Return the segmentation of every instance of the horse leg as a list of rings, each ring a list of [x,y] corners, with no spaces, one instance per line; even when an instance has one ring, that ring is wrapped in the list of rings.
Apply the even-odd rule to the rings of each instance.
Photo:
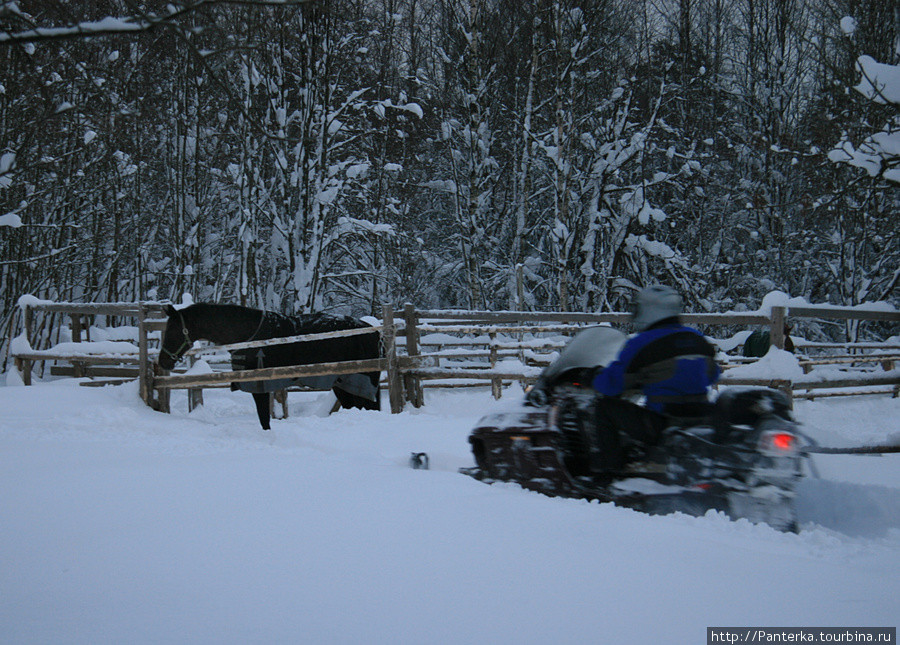
[[[356,407],[359,407],[358,402],[359,397],[344,390],[334,386],[332,389],[338,400],[332,410],[332,413],[336,411],[340,408],[349,409]]]
[[[348,409],[354,408],[359,409],[376,410],[380,410],[380,392],[378,389],[378,381],[380,378],[380,373],[376,376],[371,377],[376,388],[376,400],[374,401],[359,395],[348,392],[337,387],[332,388],[338,400],[339,406]],[[337,410],[338,406],[337,404],[333,411]]]
[[[287,401],[288,393],[286,389],[282,389],[274,391],[274,401],[280,405],[281,409],[281,414],[280,419],[287,419],[289,415],[288,409],[288,405]]]
[[[270,430],[270,393],[252,393],[255,402],[259,420],[263,430]]]
[[[380,396],[381,392],[380,387],[381,372],[372,372],[367,375],[372,383],[375,390],[375,401],[366,400],[365,409],[381,411],[381,403]]]
[[[333,414],[342,408],[348,408],[352,406],[345,406],[341,400],[339,395],[334,402],[330,411],[329,410],[329,415]],[[333,390],[336,395],[337,397],[337,390]]]

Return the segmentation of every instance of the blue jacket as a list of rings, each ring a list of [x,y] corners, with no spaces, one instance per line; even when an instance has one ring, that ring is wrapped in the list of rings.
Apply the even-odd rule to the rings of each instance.
[[[593,386],[599,393],[609,396],[619,396],[628,391],[639,390],[647,397],[646,406],[654,411],[677,416],[693,416],[695,411],[701,410],[708,400],[708,390],[718,379],[720,370],[715,360],[716,350],[699,331],[676,322],[667,322],[651,328],[629,339],[613,362],[594,377]]]

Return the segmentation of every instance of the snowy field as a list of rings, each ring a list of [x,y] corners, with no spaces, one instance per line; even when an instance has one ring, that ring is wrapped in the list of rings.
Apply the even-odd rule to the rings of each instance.
[[[456,472],[473,464],[466,437],[480,415],[518,404],[514,390],[495,402],[487,390],[428,392],[426,407],[397,414],[345,410],[326,417],[332,395],[292,395],[291,419],[273,422],[272,432],[260,431],[249,394],[207,390],[206,406],[188,415],[185,394],[174,393],[172,416],[153,412],[140,403],[135,385],[96,389],[57,381],[26,388],[11,383],[0,390],[0,645],[208,644],[395,644],[706,643],[706,626],[897,626],[900,608],[900,456],[816,456],[817,477],[801,486],[799,505],[803,527],[799,534],[786,534],[719,515],[652,517],[609,505],[544,497],[511,485],[485,485]],[[797,403],[797,417],[822,445],[848,445],[900,440],[900,400],[873,396]],[[429,453],[429,471],[408,468],[410,452]]]

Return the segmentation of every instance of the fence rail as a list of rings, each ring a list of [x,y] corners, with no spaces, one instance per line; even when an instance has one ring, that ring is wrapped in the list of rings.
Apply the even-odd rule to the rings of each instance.
[[[340,375],[366,372],[383,371],[387,370],[387,361],[383,359],[369,359],[357,361],[348,361],[257,369],[212,372],[201,374],[184,374],[155,377],[153,385],[157,388],[176,389],[194,388],[199,386],[238,382],[260,381],[330,375]]]

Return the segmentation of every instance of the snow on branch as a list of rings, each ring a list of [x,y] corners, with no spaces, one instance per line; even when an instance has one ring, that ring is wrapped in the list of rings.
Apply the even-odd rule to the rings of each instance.
[[[15,213],[8,213],[4,215],[0,215],[0,227],[6,226],[14,228],[22,227],[23,223],[20,216]]]
[[[838,163],[845,163],[865,171],[872,177],[880,176],[885,179],[900,183],[900,113],[891,119],[881,130],[870,135],[857,146],[847,139],[842,140],[828,155],[829,160]],[[857,59],[857,68],[861,75],[861,82],[854,88],[873,102],[893,106],[900,108],[900,66],[879,63],[869,56],[863,55]]]
[[[857,69],[862,73],[862,79],[855,89],[870,99],[878,103],[895,105],[900,106],[900,66],[891,65],[879,63],[869,56],[863,55],[857,60]]]
[[[303,4],[314,0],[198,0],[180,7],[170,4],[168,13],[157,15],[148,14],[125,17],[106,17],[97,21],[85,21],[72,25],[52,27],[36,27],[14,33],[0,31],[0,46],[74,38],[84,38],[114,35],[148,31],[159,26],[173,26],[180,18],[201,8],[218,4],[250,5],[263,7],[274,6],[289,6]]]

